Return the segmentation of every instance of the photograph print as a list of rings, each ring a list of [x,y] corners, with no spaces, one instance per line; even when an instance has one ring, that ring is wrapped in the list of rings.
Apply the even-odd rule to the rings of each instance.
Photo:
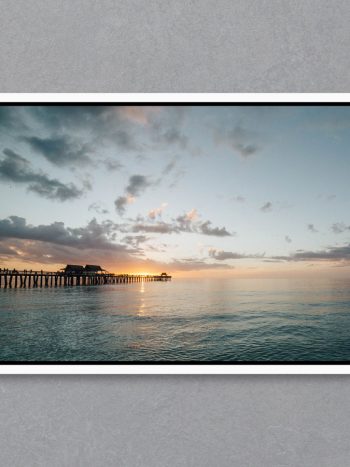
[[[0,104],[0,364],[213,364],[325,364],[350,362],[350,110],[349,104],[252,102],[242,103],[151,103],[49,103],[12,102]]]

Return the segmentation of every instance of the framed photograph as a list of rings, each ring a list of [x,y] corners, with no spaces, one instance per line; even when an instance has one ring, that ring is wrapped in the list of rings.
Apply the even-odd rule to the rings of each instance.
[[[346,94],[0,94],[0,373],[151,373],[155,374],[234,373],[350,373],[350,96]]]

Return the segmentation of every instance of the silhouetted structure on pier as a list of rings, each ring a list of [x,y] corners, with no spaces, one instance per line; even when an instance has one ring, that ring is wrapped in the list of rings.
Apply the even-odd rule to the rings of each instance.
[[[100,267],[102,266],[96,265],[86,265],[85,268],[85,272],[93,273],[106,272],[108,272]]]
[[[98,265],[86,265],[85,267],[81,265],[73,265],[69,264],[65,266],[67,267],[61,269],[61,271],[63,271],[66,273],[72,274],[95,273],[109,273]]]
[[[84,267],[79,265],[72,265],[68,264],[65,268],[62,268],[62,272],[63,271],[67,274],[82,274],[84,271]]]
[[[13,269],[0,269],[0,288],[19,288],[42,287],[77,286],[99,285],[112,284],[158,281],[169,281],[172,277],[163,272],[159,275],[139,275],[117,274],[110,273],[106,271],[99,266],[91,265],[82,266],[78,265],[68,265],[60,271],[54,272],[26,270],[20,271]]]

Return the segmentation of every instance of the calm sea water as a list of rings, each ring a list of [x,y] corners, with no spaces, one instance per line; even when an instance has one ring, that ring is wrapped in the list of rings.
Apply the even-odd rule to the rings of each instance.
[[[176,279],[171,282],[156,282],[87,287],[40,289],[0,289],[0,360],[23,361],[272,361],[323,361],[350,360],[350,281],[238,279],[204,279],[188,280]]]

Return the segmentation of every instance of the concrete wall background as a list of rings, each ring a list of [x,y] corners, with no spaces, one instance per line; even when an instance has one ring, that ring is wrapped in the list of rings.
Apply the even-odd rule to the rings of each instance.
[[[0,92],[350,92],[349,57],[350,21],[350,3],[344,0],[188,0],[145,0],[0,0]],[[5,466],[213,466],[267,467],[276,466],[348,466],[350,453],[350,412],[349,377],[265,376],[174,377],[108,376],[0,376],[0,465]]]

